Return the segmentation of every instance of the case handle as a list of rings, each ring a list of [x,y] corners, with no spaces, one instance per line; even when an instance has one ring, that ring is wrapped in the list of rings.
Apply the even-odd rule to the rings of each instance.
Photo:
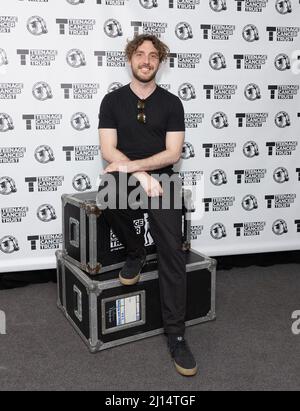
[[[74,313],[77,319],[81,322],[82,322],[83,318],[82,301],[82,293],[75,284],[73,288],[74,296]]]
[[[79,225],[79,221],[73,218],[70,218],[69,221],[69,235],[70,243],[73,247],[78,248],[79,248],[79,240],[80,234]]]

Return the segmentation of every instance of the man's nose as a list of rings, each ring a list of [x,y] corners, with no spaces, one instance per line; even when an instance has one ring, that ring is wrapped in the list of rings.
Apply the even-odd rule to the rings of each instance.
[[[145,55],[143,59],[143,64],[151,65],[150,64],[150,56]]]

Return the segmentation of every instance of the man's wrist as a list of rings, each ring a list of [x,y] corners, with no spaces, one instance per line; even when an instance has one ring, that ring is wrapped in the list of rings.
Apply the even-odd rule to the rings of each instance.
[[[141,160],[134,160],[131,162],[134,168],[136,173],[141,172],[139,173],[145,172],[142,168]]]
[[[146,172],[140,171],[136,171],[138,172],[133,173],[133,176],[137,177],[135,178],[141,177],[148,176],[148,173]]]

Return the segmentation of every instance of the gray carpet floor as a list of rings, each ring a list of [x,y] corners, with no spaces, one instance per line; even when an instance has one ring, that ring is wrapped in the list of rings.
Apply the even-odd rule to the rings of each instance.
[[[104,351],[94,355],[90,353],[84,344],[56,306],[56,284],[50,283],[12,290],[0,291],[0,309],[7,313],[7,335],[0,335],[0,391],[31,390],[72,390],[157,391],[251,390],[300,390],[300,336],[293,335],[291,314],[300,308],[300,265],[294,264],[258,267],[236,268],[230,271],[219,271],[217,277],[217,321],[188,328],[187,338],[199,364],[199,374],[193,378],[184,378],[177,374],[169,357],[164,336],[159,336]]]

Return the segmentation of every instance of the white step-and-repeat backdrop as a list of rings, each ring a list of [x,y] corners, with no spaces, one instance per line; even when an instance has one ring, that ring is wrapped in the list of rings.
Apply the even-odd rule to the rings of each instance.
[[[180,167],[185,186],[194,189],[196,209],[192,223],[193,247],[211,256],[299,249],[300,243],[300,91],[300,6],[298,0],[31,0],[0,0],[0,272],[55,267],[54,251],[62,246],[61,223],[61,194],[97,190],[97,178],[103,169],[97,133],[99,104],[105,94],[131,81],[123,52],[127,39],[138,33],[155,33],[171,47],[170,61],[161,69],[158,83],[182,99],[186,112],[186,142]]]

